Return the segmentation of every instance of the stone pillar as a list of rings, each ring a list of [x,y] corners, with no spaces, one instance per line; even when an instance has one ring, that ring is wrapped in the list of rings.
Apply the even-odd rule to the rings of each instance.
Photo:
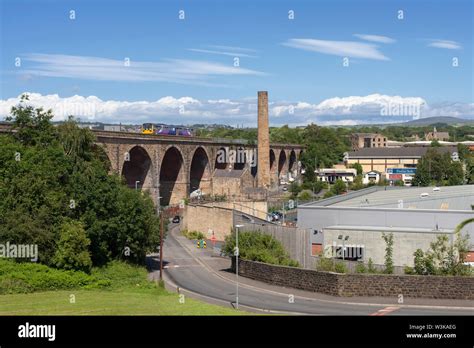
[[[258,163],[257,181],[259,187],[270,188],[270,162],[269,153],[270,149],[269,144],[269,132],[268,109],[268,91],[259,91],[258,95]]]

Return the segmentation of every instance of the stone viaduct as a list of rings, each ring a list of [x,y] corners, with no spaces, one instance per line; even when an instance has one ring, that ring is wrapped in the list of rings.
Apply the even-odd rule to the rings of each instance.
[[[257,146],[239,140],[149,135],[130,133],[114,132],[94,130],[97,139],[97,143],[102,145],[109,159],[112,171],[123,176],[130,187],[150,191],[153,200],[163,206],[176,204],[182,199],[188,197],[191,192],[200,188],[204,194],[233,196],[241,194],[243,189],[250,187],[256,188],[260,186],[257,181],[258,166],[255,158],[250,159],[248,154],[256,154]],[[303,149],[302,145],[270,144],[269,149],[269,159],[270,189],[278,186],[280,178],[299,175],[299,169],[297,164]],[[240,161],[231,156],[233,152],[239,154],[243,154]]]

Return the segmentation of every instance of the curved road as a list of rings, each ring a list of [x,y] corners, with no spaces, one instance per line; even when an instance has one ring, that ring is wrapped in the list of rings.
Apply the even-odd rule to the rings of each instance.
[[[324,315],[474,315],[473,308],[449,307],[443,307],[434,305],[424,306],[365,303],[348,302],[335,298],[322,295],[326,299],[314,298],[319,294],[272,286],[262,283],[239,278],[249,284],[239,283],[239,309],[255,311],[261,310],[280,313],[295,314]],[[235,274],[231,274],[224,270],[230,266],[230,260],[212,256],[212,248],[205,250],[199,249],[190,241],[180,235],[178,226],[170,225],[170,230],[165,241],[164,256],[165,266],[164,275],[168,285],[177,286],[193,293],[197,297],[209,302],[229,306],[235,304],[236,292]],[[293,302],[290,298],[290,294],[295,294]],[[388,303],[389,299],[384,302]]]

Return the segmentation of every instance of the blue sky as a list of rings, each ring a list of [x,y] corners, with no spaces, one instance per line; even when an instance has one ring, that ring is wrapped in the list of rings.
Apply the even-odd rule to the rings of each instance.
[[[80,103],[95,103],[92,119],[124,122],[180,118],[182,122],[254,123],[255,96],[258,90],[269,90],[272,123],[304,124],[308,122],[342,124],[406,120],[395,112],[389,117],[381,115],[380,108],[389,104],[394,96],[398,103],[422,103],[420,117],[442,115],[473,117],[473,96],[472,43],[473,21],[472,3],[468,0],[434,1],[303,1],[299,0],[169,1],[88,1],[3,0],[2,4],[0,113],[4,113],[22,92],[34,93],[33,100],[55,108],[58,103],[68,104],[78,111]],[[185,20],[179,19],[179,10],[184,10]],[[398,19],[398,10],[403,10],[404,19]],[[15,58],[21,58],[21,66],[15,66]],[[294,20],[287,17],[290,10],[294,11]],[[75,20],[70,19],[70,10],[75,11]],[[130,58],[130,66],[123,66],[126,58]],[[453,67],[453,58],[458,59],[458,67]],[[342,66],[346,56],[350,66]],[[236,56],[240,66],[234,66]]]

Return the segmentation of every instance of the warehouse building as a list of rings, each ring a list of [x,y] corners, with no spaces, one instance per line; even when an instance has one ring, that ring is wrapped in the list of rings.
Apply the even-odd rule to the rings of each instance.
[[[345,251],[336,255],[337,258],[368,262],[369,258],[376,264],[384,264],[385,244],[381,234],[393,233],[394,240],[393,251],[394,266],[413,266],[413,254],[417,249],[428,250],[431,242],[435,241],[438,235],[444,234],[448,235],[450,242],[454,241],[454,230],[459,223],[474,216],[474,185],[463,185],[437,188],[429,187],[384,187],[376,186],[323,200],[298,206],[298,227],[310,231],[313,254]],[[474,224],[467,224],[461,234],[470,236],[471,250],[466,261],[474,263]]]
[[[358,162],[361,165],[364,173],[372,171],[377,171],[381,173],[385,176],[388,172],[388,168],[416,168],[418,162],[426,153],[431,147],[416,147],[413,146],[409,147],[396,147],[398,148],[388,147],[362,148],[356,151],[345,153],[344,162],[348,168]],[[453,159],[457,157],[457,146],[442,146],[444,147],[433,148],[440,153],[449,153]]]

